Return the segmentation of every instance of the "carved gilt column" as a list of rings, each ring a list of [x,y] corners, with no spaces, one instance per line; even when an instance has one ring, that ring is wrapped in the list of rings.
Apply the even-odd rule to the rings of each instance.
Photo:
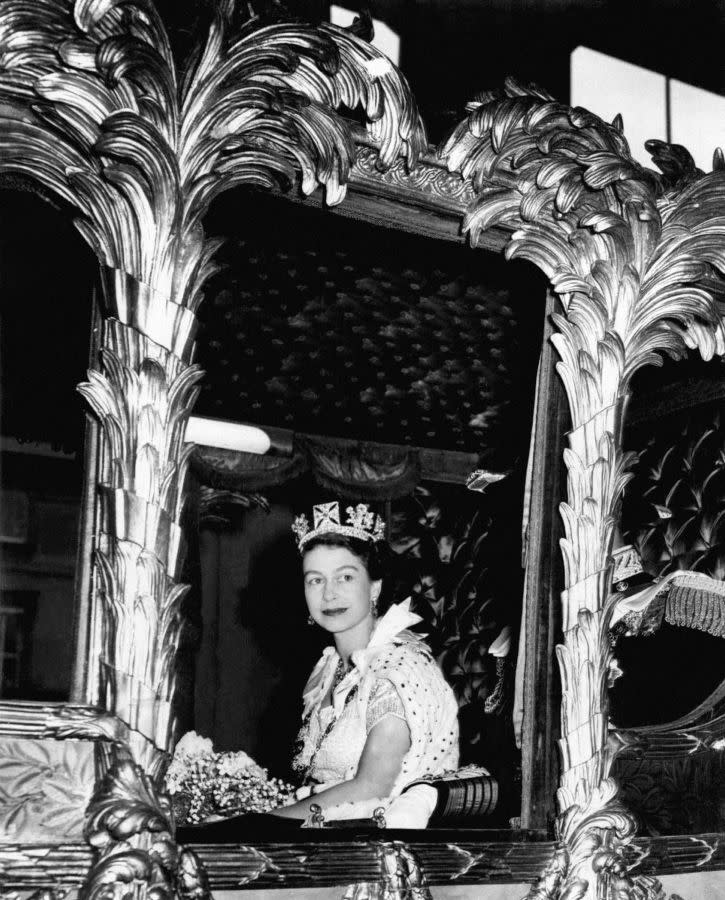
[[[498,223],[513,229],[506,256],[527,258],[546,272],[565,312],[553,317],[558,332],[551,338],[561,359],[556,368],[564,385],[573,424],[566,451],[567,499],[560,506],[565,532],[561,545],[566,577],[562,600],[564,643],[556,649],[562,682],[561,741],[562,776],[558,794],[560,847],[530,897],[584,898],[655,895],[656,882],[629,877],[622,850],[636,830],[632,819],[616,800],[617,786],[609,776],[615,751],[608,734],[608,680],[614,674],[609,635],[612,539],[633,455],[622,452],[622,431],[632,375],[644,365],[659,363],[662,352],[676,357],[695,347],[707,358],[725,351],[723,325],[707,284],[717,269],[725,270],[725,236],[722,231],[725,175],[721,169],[705,177],[695,171],[688,153],[659,145],[654,148],[665,172],[690,173],[673,184],[633,161],[618,118],[610,125],[582,109],[569,109],[539,89],[508,82],[504,92],[485,94],[469,106],[471,112],[440,149],[450,169],[471,179],[477,194],[463,223],[474,243],[481,231]]]
[[[79,387],[101,424],[105,440],[103,473],[99,489],[102,525],[95,557],[95,594],[102,631],[98,657],[100,702],[128,724],[135,758],[151,772],[158,752],[170,746],[173,738],[172,704],[174,693],[175,657],[181,620],[178,607],[188,588],[179,581],[184,552],[181,518],[185,496],[186,470],[191,445],[184,444],[184,430],[198,390],[195,386],[202,374],[197,367],[189,364],[196,321],[183,306],[173,312],[188,326],[166,337],[165,345],[152,339],[147,330],[117,317],[131,311],[152,324],[165,321],[163,315],[173,301],[115,269],[106,273],[105,297],[117,307],[105,321],[99,370],[90,370],[89,381]]]

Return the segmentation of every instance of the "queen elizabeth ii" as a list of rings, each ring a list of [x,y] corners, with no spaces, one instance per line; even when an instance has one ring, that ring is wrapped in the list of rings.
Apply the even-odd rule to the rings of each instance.
[[[301,555],[305,596],[311,623],[329,632],[333,641],[314,668],[303,692],[303,716],[294,766],[304,783],[294,804],[274,811],[277,816],[309,820],[313,803],[327,821],[369,817],[381,807],[393,819],[405,787],[455,769],[458,764],[457,702],[423,639],[409,629],[421,619],[409,610],[409,601],[382,610],[383,568],[386,548],[384,521],[364,504],[347,507],[343,514],[337,502],[314,506],[312,525],[305,516],[299,516],[293,525]],[[415,825],[424,825],[433,809],[415,810]]]

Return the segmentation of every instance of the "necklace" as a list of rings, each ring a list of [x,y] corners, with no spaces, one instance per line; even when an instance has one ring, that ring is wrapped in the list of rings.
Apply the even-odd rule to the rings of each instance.
[[[341,657],[338,663],[332,681],[331,692],[333,693],[339,685],[344,679],[347,673],[347,669]]]
[[[340,717],[333,716],[325,728],[319,735],[316,741],[307,766],[297,766],[293,762],[293,766],[304,773],[302,783],[306,785],[312,783],[311,774],[318,754],[324,742]],[[309,734],[310,722],[313,712],[311,709],[303,722],[303,726],[297,741],[296,754],[297,760],[304,747],[304,738]],[[334,673],[331,691],[333,692],[344,678],[347,672],[342,659],[340,659]],[[344,698],[343,711],[357,695],[359,684],[355,684]]]

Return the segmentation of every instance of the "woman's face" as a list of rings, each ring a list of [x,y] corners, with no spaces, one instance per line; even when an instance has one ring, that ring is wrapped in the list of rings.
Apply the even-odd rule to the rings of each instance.
[[[303,568],[305,595],[310,614],[315,622],[331,633],[338,634],[352,630],[370,628],[373,622],[372,603],[377,600],[381,587],[381,581],[372,581],[362,560],[347,548],[321,545],[312,549],[303,556]]]

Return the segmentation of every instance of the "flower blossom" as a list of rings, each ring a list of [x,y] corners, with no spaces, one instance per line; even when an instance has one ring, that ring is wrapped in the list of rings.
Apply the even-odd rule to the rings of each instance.
[[[177,744],[175,749],[174,756],[183,756],[187,757],[208,756],[213,755],[214,751],[213,743],[211,740],[200,735],[195,731],[190,731],[183,735]]]

